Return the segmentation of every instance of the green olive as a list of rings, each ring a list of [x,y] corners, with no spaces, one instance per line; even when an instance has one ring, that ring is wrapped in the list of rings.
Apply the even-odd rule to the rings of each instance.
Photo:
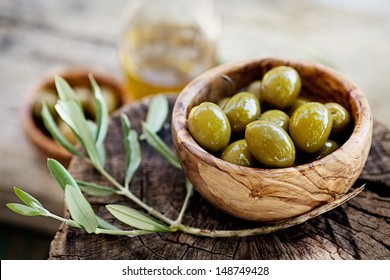
[[[278,125],[283,128],[286,132],[288,132],[290,119],[288,115],[283,111],[275,109],[271,110],[269,110],[261,114],[259,120],[264,120],[272,122]]]
[[[288,115],[291,116],[298,107],[309,102],[310,102],[310,100],[304,97],[299,96],[296,100],[288,109]]]
[[[230,97],[226,97],[222,99],[218,102],[218,103],[217,105],[223,110],[225,107],[227,103],[230,99]]]
[[[325,103],[325,107],[329,110],[333,120],[332,133],[338,134],[348,127],[348,126],[350,122],[350,115],[348,111],[341,105],[337,103],[333,102]]]
[[[246,87],[246,91],[249,92],[253,94],[258,98],[259,102],[261,102],[260,90],[261,86],[261,81],[259,80],[255,80]]]
[[[281,109],[287,108],[293,104],[297,98],[300,92],[301,88],[301,81],[300,77],[298,73],[294,68],[287,66],[278,66],[266,72],[263,78],[261,85],[261,89],[260,93],[263,100],[269,103],[276,108]]]
[[[245,131],[246,125],[253,121],[257,119],[260,114],[260,107],[259,102],[255,95],[251,93],[247,92],[240,92],[231,97],[231,99],[227,103],[224,110],[230,122],[231,128],[234,133],[240,133]]]
[[[309,102],[297,108],[291,117],[289,128],[289,132],[295,144],[304,152],[313,153],[319,150],[325,143],[328,138],[332,128],[332,117],[328,109],[323,104],[316,102]]]
[[[330,154],[339,148],[339,146],[335,141],[328,139],[323,146],[317,153],[316,151],[316,155],[315,159],[319,159],[324,157]]]
[[[254,157],[253,156],[250,152],[246,141],[245,139],[241,139],[234,142],[228,145],[224,150],[221,156],[221,159],[237,165],[248,166],[253,166],[256,162]]]
[[[212,152],[216,152],[221,150],[225,148],[228,144],[230,139],[231,129],[229,121],[225,114],[219,106],[213,103],[209,102],[204,102],[197,106],[192,108],[189,115],[188,120],[188,127],[191,134],[199,145],[205,149]]]
[[[257,161],[268,167],[275,167],[279,168],[292,166],[294,164],[295,156],[295,146],[287,132],[279,126],[271,122],[261,120],[257,120],[247,125],[245,133],[245,140],[246,140],[250,151]]]

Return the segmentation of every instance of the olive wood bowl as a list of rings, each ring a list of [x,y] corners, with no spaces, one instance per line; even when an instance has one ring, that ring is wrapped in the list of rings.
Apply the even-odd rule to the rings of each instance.
[[[172,139],[184,171],[198,192],[211,203],[222,210],[232,215],[243,219],[267,223],[278,223],[305,213],[336,200],[347,193],[359,176],[363,168],[371,146],[373,119],[368,102],[362,92],[349,81],[331,69],[308,62],[271,58],[254,59],[221,65],[202,74],[187,85],[178,96],[172,114]],[[271,169],[246,167],[231,164],[207,152],[196,143],[187,128],[187,119],[191,108],[205,101],[217,102],[224,97],[231,96],[255,80],[261,79],[265,72],[278,65],[290,65],[299,72],[302,82],[302,95],[309,97],[313,100],[338,102],[349,110],[354,123],[350,135],[341,147],[329,155],[313,162],[292,167]]]
[[[38,95],[46,89],[52,90],[56,92],[54,80],[54,75],[58,75],[65,79],[69,83],[71,87],[85,87],[91,89],[90,81],[88,75],[91,73],[100,87],[104,86],[111,89],[113,92],[118,94],[119,106],[118,108],[129,101],[129,96],[118,81],[112,77],[101,72],[91,71],[87,69],[68,69],[66,70],[56,71],[42,79],[24,98],[21,110],[21,119],[24,130],[27,137],[34,146],[46,157],[54,158],[67,166],[69,163],[72,155],[65,149],[51,138],[48,134],[44,132],[43,128],[39,126],[33,115],[33,105]]]

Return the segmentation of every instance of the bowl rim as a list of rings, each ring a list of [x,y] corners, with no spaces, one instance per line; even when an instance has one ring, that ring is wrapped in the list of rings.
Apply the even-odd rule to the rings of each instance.
[[[190,152],[207,163],[213,165],[224,166],[239,171],[240,173],[248,171],[252,172],[257,171],[261,171],[276,174],[281,174],[295,170],[302,171],[308,168],[312,169],[327,162],[336,155],[343,152],[344,148],[349,146],[356,145],[360,140],[369,137],[371,142],[373,122],[373,118],[368,101],[361,90],[358,88],[349,80],[335,70],[320,64],[298,59],[293,60],[274,57],[268,57],[266,58],[252,58],[234,61],[217,66],[205,72],[190,82],[181,92],[178,96],[175,103],[172,114],[172,132],[173,137],[177,137],[180,145],[186,145]],[[187,118],[190,110],[189,105],[203,87],[207,85],[210,80],[219,76],[228,81],[232,81],[226,73],[232,71],[242,68],[249,64],[258,63],[263,62],[277,63],[291,66],[298,65],[301,67],[314,67],[323,73],[340,81],[347,90],[356,107],[356,118],[354,117],[354,126],[350,136],[336,151],[320,159],[311,162],[284,168],[249,167],[237,165],[223,160],[204,150],[193,138],[187,127]]]

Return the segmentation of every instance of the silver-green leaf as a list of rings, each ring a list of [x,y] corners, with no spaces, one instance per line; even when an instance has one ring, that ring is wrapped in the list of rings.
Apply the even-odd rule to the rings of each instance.
[[[80,106],[76,102],[72,100],[64,101],[60,100],[55,106],[56,109],[61,118],[69,125],[73,132],[79,140],[88,154],[90,159],[95,166],[96,167],[102,167],[99,155],[96,147],[95,140],[89,128],[83,112]]]
[[[104,140],[106,136],[108,128],[109,117],[108,112],[107,105],[99,87],[96,81],[90,73],[89,77],[94,95],[96,106],[96,120],[97,130],[95,138],[96,146],[98,147],[102,147],[103,145]]]
[[[21,189],[16,187],[14,187],[14,191],[17,197],[28,206],[37,209],[42,209],[44,208],[40,202],[34,197]]]
[[[91,120],[88,119],[86,120],[88,128],[93,137],[96,138],[97,132],[97,126],[95,122]]]
[[[49,158],[47,161],[47,164],[50,171],[53,176],[62,189],[65,190],[66,185],[70,185],[77,189],[79,189],[79,188],[75,180],[65,167],[60,163],[57,160]]]
[[[134,237],[151,233],[150,231],[142,230],[129,230],[111,229],[105,229],[99,228],[96,230],[96,234],[100,234],[119,235],[124,235],[130,237]]]
[[[57,75],[55,77],[54,76],[55,84],[60,100],[65,101],[73,101],[77,103],[80,108],[82,108],[81,104],[75,92],[72,88],[68,83],[68,82],[61,77]]]
[[[111,214],[116,218],[126,224],[138,229],[151,231],[152,232],[169,232],[171,231],[169,227],[165,225],[158,222],[150,216],[144,213],[123,205],[106,205],[106,207]]]
[[[65,188],[65,200],[68,206],[69,211],[73,220],[78,224],[88,233],[93,233],[98,226],[98,222],[95,214],[92,207],[80,191],[72,186],[67,185]]]
[[[44,124],[46,128],[52,136],[55,141],[57,142],[68,151],[73,154],[81,157],[84,155],[74,147],[62,134],[58,128],[58,127],[48,108],[46,103],[43,103],[42,111],[41,113],[43,121]]]
[[[121,121],[123,133],[125,152],[126,171],[125,180],[125,186],[128,188],[130,182],[134,174],[139,167],[141,163],[141,150],[140,145],[138,139],[138,135],[135,130],[131,129],[131,125],[129,119],[125,114],[121,114]]]
[[[98,228],[103,229],[116,231],[114,230],[120,230],[120,229],[114,226],[100,217],[98,216],[96,216],[98,223]]]
[[[129,164],[127,167],[126,174],[126,183],[129,184],[134,174],[139,167],[141,163],[141,150],[140,145],[138,139],[138,135],[136,131],[134,130],[130,130],[129,134],[126,140],[127,144],[125,145],[128,145],[131,151],[130,155]]]
[[[106,157],[106,153],[104,145],[104,143],[100,143],[100,144],[95,143],[96,147],[101,166],[104,166],[105,164]],[[96,139],[98,131],[97,126],[97,125],[94,121],[90,120],[87,120],[87,124],[90,131],[94,138],[95,137]]]
[[[76,181],[82,192],[83,192],[89,195],[94,196],[107,196],[112,195],[117,193],[117,190],[109,187],[99,185],[95,183],[87,182],[78,180]]]
[[[153,97],[153,98],[149,106],[149,107],[146,118],[146,122],[145,122],[151,132],[156,133],[160,131],[166,120],[168,115],[169,110],[169,106],[168,101],[165,95],[163,94],[158,94]]]
[[[22,204],[16,203],[7,203],[6,205],[9,209],[18,214],[20,214],[26,216],[40,216],[44,215],[44,211],[40,209],[30,207]]]
[[[151,146],[164,158],[175,167],[181,170],[181,166],[179,161],[177,157],[162,140],[158,135],[150,130],[148,126],[144,123],[142,124],[143,130],[143,134],[145,135],[147,143]]]

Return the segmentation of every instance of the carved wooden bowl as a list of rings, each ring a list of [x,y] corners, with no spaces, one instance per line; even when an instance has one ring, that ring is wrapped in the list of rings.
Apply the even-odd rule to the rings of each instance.
[[[23,127],[28,138],[32,143],[44,156],[56,159],[65,165],[68,165],[72,155],[65,149],[51,138],[40,123],[33,117],[33,109],[34,103],[40,94],[46,90],[56,91],[54,80],[54,75],[56,74],[62,77],[69,83],[71,87],[84,87],[89,89],[91,88],[88,76],[91,72],[100,87],[106,87],[112,90],[112,92],[117,94],[119,102],[118,107],[129,101],[129,96],[122,87],[120,83],[113,78],[100,72],[92,71],[85,69],[69,69],[54,73],[49,75],[36,85],[26,96],[23,102],[21,113],[21,118]]]
[[[280,222],[305,213],[323,205],[331,202],[347,193],[359,176],[364,166],[371,145],[373,120],[368,102],[363,93],[349,81],[334,71],[323,66],[306,62],[269,58],[249,60],[222,65],[206,72],[187,85],[179,95],[175,104],[172,117],[172,136],[176,150],[184,171],[198,192],[215,206],[232,215],[244,219],[268,223]],[[324,158],[305,164],[287,168],[267,169],[238,166],[222,160],[201,148],[192,137],[187,127],[187,118],[191,108],[205,101],[216,102],[224,97],[232,95],[255,80],[261,79],[266,71],[278,65],[288,65],[293,67],[299,72],[302,82],[302,94],[313,100],[338,102],[349,110],[354,123],[351,134],[340,148]]]

